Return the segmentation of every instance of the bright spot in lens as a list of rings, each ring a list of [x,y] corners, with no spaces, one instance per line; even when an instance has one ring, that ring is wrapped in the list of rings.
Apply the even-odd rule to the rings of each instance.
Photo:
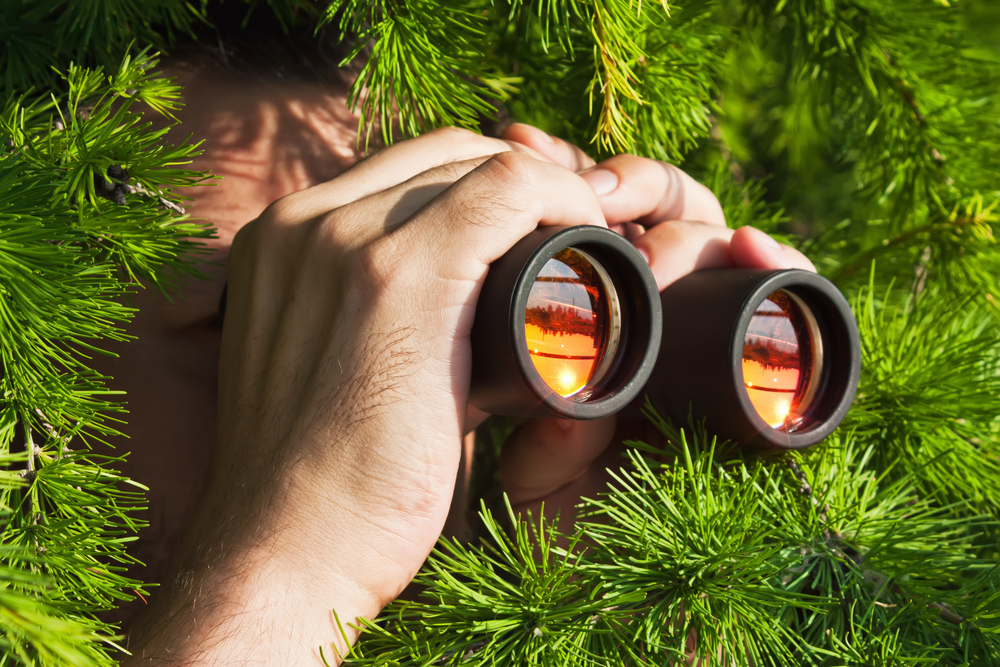
[[[811,381],[813,346],[808,328],[799,306],[783,291],[775,291],[758,306],[745,335],[742,357],[743,378],[751,403],[758,414],[772,429],[786,427],[801,416],[808,406],[801,404]]]
[[[775,417],[780,419],[776,423],[770,424],[773,428],[775,428],[782,426],[789,415],[791,411],[791,402],[787,400],[780,400],[775,402],[774,409]]]
[[[571,369],[565,369],[560,373],[559,380],[561,392],[575,392],[578,388],[575,375]]]

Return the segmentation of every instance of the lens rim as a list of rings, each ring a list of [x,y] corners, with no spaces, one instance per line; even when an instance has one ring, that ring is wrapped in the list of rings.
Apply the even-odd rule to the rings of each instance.
[[[540,243],[524,266],[513,291],[510,323],[515,355],[522,377],[538,400],[540,408],[560,416],[580,420],[601,418],[619,411],[631,402],[643,388],[655,364],[662,330],[662,314],[659,308],[659,293],[646,261],[630,242],[620,235],[605,228],[582,225],[564,229]],[[529,295],[537,276],[548,261],[565,248],[572,248],[585,254],[600,266],[619,296],[621,330],[618,347],[609,366],[589,391],[583,390],[570,397],[563,397],[551,388],[536,370],[527,345],[524,320]],[[587,392],[586,400],[581,400],[583,392]]]
[[[623,314],[617,288],[614,281],[598,260],[579,248],[571,246],[573,250],[588,260],[602,282],[608,303],[608,319],[611,326],[610,334],[605,343],[605,349],[601,352],[600,363],[596,365],[584,389],[575,393],[572,397],[578,397],[583,392],[587,385],[593,384],[598,385],[615,365],[621,340],[623,328]]]
[[[589,225],[567,227],[551,226],[540,227],[523,238],[500,258],[492,263],[481,290],[471,334],[472,370],[469,399],[472,405],[491,414],[538,417],[555,417],[582,420],[603,418],[621,410],[636,398],[647,382],[656,362],[662,333],[662,312],[656,282],[645,259],[625,238],[606,228]],[[548,386],[536,370],[529,353],[525,332],[525,315],[529,293],[541,268],[558,252],[568,247],[583,251],[599,263],[614,284],[619,298],[622,326],[618,353],[602,378],[597,380],[594,393],[581,403],[579,396],[564,398]]]
[[[818,393],[824,369],[823,364],[824,360],[823,333],[814,315],[808,305],[792,292],[782,290],[799,309],[809,336],[810,376],[804,396],[799,400],[799,405],[805,405],[807,409],[811,407]],[[796,432],[796,429],[788,432]]]
[[[776,272],[763,280],[748,293],[734,327],[730,346],[732,375],[736,397],[746,416],[756,432],[756,437],[771,446],[782,449],[800,449],[817,443],[829,436],[842,420],[853,401],[860,375],[861,357],[858,329],[849,303],[830,281],[814,273],[796,269]],[[813,416],[814,426],[800,431],[790,431],[772,428],[757,412],[752,403],[744,381],[742,366],[743,345],[749,325],[759,304],[778,289],[795,297],[800,307],[804,306],[815,320],[823,349],[815,393],[806,411]]]

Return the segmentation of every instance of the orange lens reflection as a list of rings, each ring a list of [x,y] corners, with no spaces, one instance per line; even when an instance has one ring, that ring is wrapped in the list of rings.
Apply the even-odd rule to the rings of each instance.
[[[750,322],[745,336],[742,360],[743,377],[751,403],[761,418],[771,427],[791,430],[801,419],[811,401],[814,370],[814,325],[810,326],[811,315],[805,315],[796,299],[780,290],[771,294],[759,304]]]
[[[525,318],[525,331],[528,350],[536,370],[548,386],[563,397],[571,397],[587,387],[592,378],[596,381],[606,355],[613,354],[616,341],[613,336],[614,313],[602,269],[586,254],[572,248],[566,248],[558,253],[542,267],[529,293]]]

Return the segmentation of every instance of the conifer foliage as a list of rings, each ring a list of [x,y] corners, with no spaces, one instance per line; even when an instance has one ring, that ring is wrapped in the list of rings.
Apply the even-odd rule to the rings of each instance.
[[[116,458],[101,438],[118,432],[123,404],[106,387],[104,378],[88,368],[87,358],[100,352],[101,340],[123,340],[122,325],[133,315],[124,298],[143,281],[168,288],[180,272],[189,271],[198,240],[212,233],[203,225],[186,222],[171,190],[197,182],[203,177],[176,167],[196,152],[196,145],[165,146],[165,129],[157,130],[131,109],[136,100],[168,116],[176,107],[177,87],[151,73],[157,62],[145,54],[124,60],[114,74],[71,66],[63,73],[64,95],[9,97],[0,116],[0,353],[3,365],[0,440],[4,467],[0,475],[0,508],[3,512],[0,630],[0,662],[61,665],[114,664],[109,657],[116,631],[97,620],[96,614],[143,592],[143,584],[123,575],[132,560],[125,549],[142,523],[133,516],[144,504],[142,488],[113,472]]]
[[[855,405],[837,434],[809,451],[772,457],[740,451],[694,425],[667,423],[650,413],[666,444],[632,443],[606,493],[585,501],[582,518],[571,527],[482,508],[487,538],[471,545],[444,539],[418,578],[425,592],[369,622],[348,663],[380,665],[788,665],[990,665],[1000,663],[1000,256],[996,243],[1000,173],[1000,12],[987,0],[339,0],[269,0],[277,24],[312,23],[341,31],[360,63],[352,98],[363,118],[359,141],[391,141],[449,123],[476,129],[490,115],[505,114],[585,146],[598,158],[623,150],[680,164],[718,193],[731,227],[750,223],[802,249],[852,299],[864,346],[863,377]],[[131,107],[137,99],[169,118],[177,103],[177,88],[156,76],[150,53],[128,58],[150,44],[163,49],[201,18],[199,8],[182,0],[0,1],[0,59],[7,95],[0,121],[0,519],[0,664],[110,664],[116,628],[99,623],[97,613],[144,589],[123,575],[142,491],[119,475],[101,437],[122,429],[121,401],[86,364],[105,339],[119,339],[131,312],[124,297],[142,282],[166,288],[191,266],[207,228],[185,219],[179,193],[204,177],[181,168],[198,145],[171,146]]]

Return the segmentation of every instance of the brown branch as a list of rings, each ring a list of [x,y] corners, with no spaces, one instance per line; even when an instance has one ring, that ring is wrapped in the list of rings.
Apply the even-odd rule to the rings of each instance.
[[[168,209],[173,211],[181,215],[185,214],[185,209],[163,197],[161,192],[157,191],[156,195],[138,183],[128,185],[132,192],[141,196],[158,199],[161,205]]]
[[[52,438],[59,443],[57,458],[61,459],[63,453],[72,451],[67,445],[72,440],[72,435],[63,437],[59,436],[54,427],[47,421],[47,417],[40,409],[36,408],[35,411],[41,420],[41,424],[48,434]]]

